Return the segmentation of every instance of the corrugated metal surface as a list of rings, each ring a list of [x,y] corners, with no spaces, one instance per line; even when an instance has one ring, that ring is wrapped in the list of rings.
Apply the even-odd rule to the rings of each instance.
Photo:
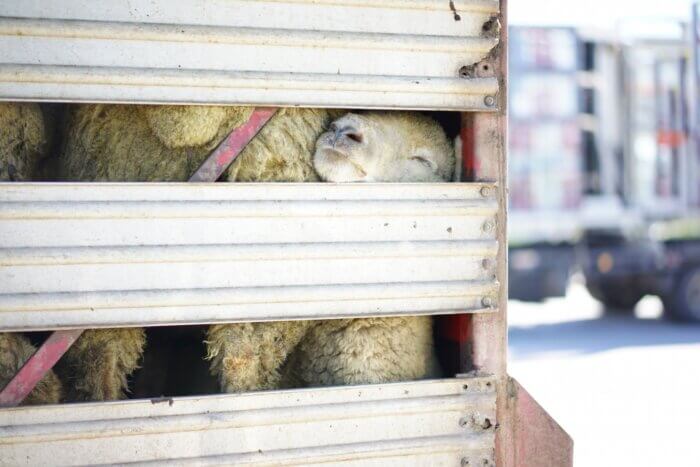
[[[484,31],[484,24],[498,14],[498,0],[413,0],[373,1],[302,0],[270,1],[132,0],[126,3],[109,0],[66,0],[50,2],[28,0],[0,2],[0,99],[143,102],[228,103],[347,107],[427,108],[461,110],[493,110],[484,100],[498,92],[498,78],[486,75],[470,78],[460,77],[460,68],[480,62],[498,43],[492,31]]]
[[[499,249],[494,221],[497,206],[494,187],[482,184],[66,184],[0,183],[0,330],[19,330],[264,320],[356,316],[494,311],[498,287],[494,269]]]
[[[142,401],[17,408],[0,411],[0,462],[4,465],[53,465],[104,464],[152,462],[165,465],[196,464],[304,465],[322,463],[333,465],[436,465],[459,466],[464,458],[471,465],[492,466],[495,426],[495,380],[488,378],[461,378],[457,379],[393,384],[169,399],[160,401]]]

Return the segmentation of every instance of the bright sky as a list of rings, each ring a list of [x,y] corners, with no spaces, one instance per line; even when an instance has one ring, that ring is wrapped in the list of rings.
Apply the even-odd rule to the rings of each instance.
[[[625,26],[631,23],[637,25],[642,24],[649,28],[664,28],[659,23],[671,23],[678,20],[685,20],[689,22],[692,0],[514,0],[509,0],[508,5],[510,25],[567,25],[607,29],[613,31],[618,30],[621,21]]]

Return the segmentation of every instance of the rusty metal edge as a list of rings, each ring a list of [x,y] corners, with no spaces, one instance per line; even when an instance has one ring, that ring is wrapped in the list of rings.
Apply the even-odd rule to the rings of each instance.
[[[512,423],[512,444],[511,448],[512,462],[513,467],[573,467],[573,441],[570,436],[537,402],[514,378],[508,378],[507,387],[510,423]]]

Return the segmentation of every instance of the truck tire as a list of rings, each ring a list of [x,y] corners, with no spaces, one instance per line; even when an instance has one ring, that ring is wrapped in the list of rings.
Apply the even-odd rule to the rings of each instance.
[[[624,288],[612,288],[596,286],[589,286],[588,289],[590,294],[604,305],[606,313],[622,313],[631,312],[642,297],[638,292],[625,290]]]
[[[667,316],[678,321],[691,322],[700,322],[700,266],[693,266],[682,273],[674,284],[670,293],[662,299],[664,304],[664,311]]]

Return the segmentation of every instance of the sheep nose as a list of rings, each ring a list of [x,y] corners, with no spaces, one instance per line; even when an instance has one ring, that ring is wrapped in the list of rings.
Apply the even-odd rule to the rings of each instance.
[[[351,126],[344,126],[346,127],[337,128],[335,129],[334,140],[334,145],[340,139],[344,137],[349,139],[354,142],[359,143],[363,142],[363,137],[362,133],[358,131],[355,127]]]

